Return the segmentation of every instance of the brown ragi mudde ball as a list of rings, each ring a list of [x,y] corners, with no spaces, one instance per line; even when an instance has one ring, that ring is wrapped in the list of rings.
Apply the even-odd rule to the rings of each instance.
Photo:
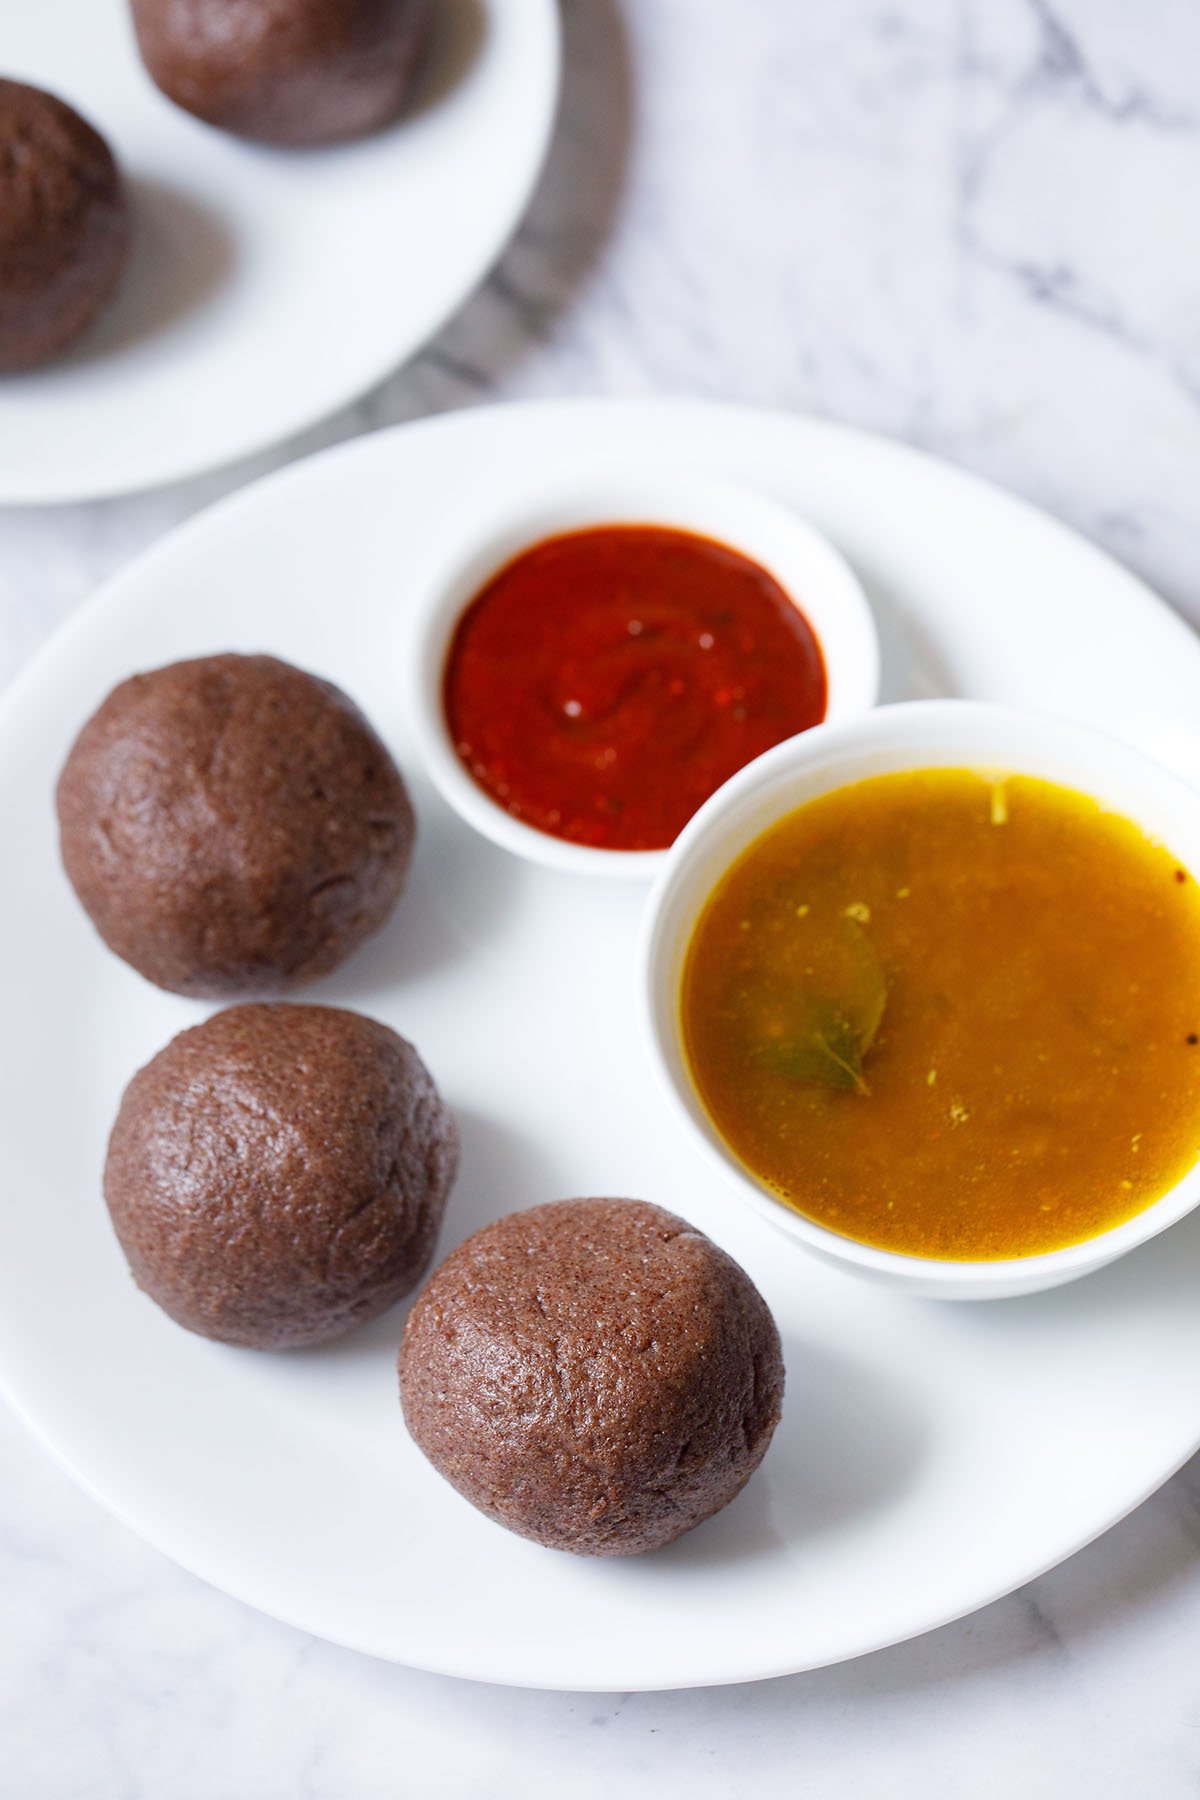
[[[459,1493],[497,1522],[548,1547],[593,1555],[628,1555],[663,1547],[735,1498],[763,1457],[780,1416],[784,1379],[779,1335],[765,1302],[745,1272],[715,1244],[680,1218],[641,1201],[585,1199],[552,1203],[507,1216],[466,1240],[434,1272],[410,1312],[398,1361],[405,1422],[418,1446]]]
[[[132,14],[142,60],[155,83],[170,100],[208,123],[244,137],[282,145],[320,144],[363,135],[391,121],[409,96],[425,44],[431,13],[430,0],[132,0]]]
[[[210,1339],[263,1349],[288,1349],[331,1339],[384,1311],[416,1285],[429,1263],[458,1160],[458,1130],[415,1049],[385,1026],[351,1011],[280,1003],[233,1007],[176,1037],[128,1085],[110,1138],[103,1189],[114,1227],[137,1284],[179,1324]]]
[[[0,79],[0,373],[30,368],[50,358],[85,331],[114,294],[128,257],[130,238],[129,208],[119,171],[105,140],[73,109],[49,93],[13,80]]]
[[[356,706],[337,687],[271,657],[226,654],[181,662],[126,680],[112,692],[78,735],[57,785],[62,860],[78,897],[108,947],[153,983],[184,995],[217,998],[281,992],[333,970],[388,918],[403,886],[414,836],[414,817],[405,785],[387,750]]]

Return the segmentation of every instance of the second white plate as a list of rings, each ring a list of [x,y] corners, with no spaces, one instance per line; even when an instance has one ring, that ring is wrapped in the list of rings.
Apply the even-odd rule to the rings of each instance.
[[[539,483],[639,459],[741,479],[789,500],[840,545],[863,579],[884,631],[886,696],[948,692],[1049,707],[1115,728],[1194,776],[1200,651],[1191,633],[1133,578],[1058,526],[994,490],[896,445],[783,416],[696,405],[579,403],[466,413],[376,436],[290,469],[197,519],[118,578],[42,654],[0,706],[0,993],[0,1379],[27,1418],[94,1494],[158,1547],[228,1592],[320,1635],[393,1659],[466,1676],[553,1688],[632,1689],[744,1680],[838,1660],[923,1631],[1010,1590],[1092,1538],[1158,1485],[1200,1443],[1200,1215],[1093,1279],[1036,1299],[961,1306],[893,1298],[807,1258],[737,1202],[661,1107],[635,1025],[639,891],[536,869],[485,843],[444,808],[414,766],[398,664],[411,572],[507,495],[524,505]],[[421,823],[412,884],[386,932],[311,996],[372,1012],[416,1041],[461,1121],[466,1152],[440,1248],[512,1208],[574,1193],[645,1196],[693,1219],[740,1259],[763,1289],[781,1325],[789,1380],[782,1426],[761,1470],[729,1509],[663,1553],[626,1562],[592,1562],[542,1550],[489,1523],[442,1483],[404,1434],[393,1367],[401,1310],[328,1349],[276,1357],[232,1350],[187,1335],[133,1289],[98,1192],[107,1131],[129,1073],[205,1009],[151,989],[101,948],[59,872],[51,786],[74,732],[111,684],[135,669],[225,647],[270,650],[331,677],[363,703],[411,775]]]
[[[134,207],[136,249],[116,304],[71,353],[35,371],[0,378],[0,504],[61,502],[114,495],[171,482],[248,455],[306,427],[366,391],[432,336],[485,273],[513,229],[528,199],[548,142],[559,84],[559,24],[555,0],[439,0],[437,32],[415,102],[395,125],[359,142],[305,151],[261,147],[213,130],[172,105],[155,89],[138,58],[125,0],[40,0],[4,8],[1,74],[45,87],[77,107],[107,137],[128,179]]]

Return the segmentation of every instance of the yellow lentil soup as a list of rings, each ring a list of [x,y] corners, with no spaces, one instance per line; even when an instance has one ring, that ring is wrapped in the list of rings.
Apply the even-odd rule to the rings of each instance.
[[[778,822],[743,853],[708,900],[687,951],[681,994],[681,1031],[692,1080],[718,1132],[747,1168],[796,1211],[847,1237],[909,1255],[960,1261],[1021,1257],[1086,1240],[1139,1212],[1169,1189],[1200,1156],[1200,887],[1163,847],[1091,798],[1034,778],[938,769],[876,777],[819,798]]]

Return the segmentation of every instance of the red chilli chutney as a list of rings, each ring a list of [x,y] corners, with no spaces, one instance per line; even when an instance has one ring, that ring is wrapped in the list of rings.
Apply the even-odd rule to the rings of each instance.
[[[774,744],[823,720],[828,687],[820,645],[798,607],[767,571],[730,547],[686,531],[646,525],[613,525],[560,535],[535,544],[494,575],[466,609],[455,632],[444,672],[444,710],[457,753],[477,783],[514,818],[556,837],[599,848],[639,852],[667,847],[703,802],[733,773]]]

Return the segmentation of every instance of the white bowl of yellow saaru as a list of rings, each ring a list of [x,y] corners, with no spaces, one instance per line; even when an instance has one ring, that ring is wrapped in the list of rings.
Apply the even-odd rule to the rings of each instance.
[[[957,1299],[1022,1294],[1079,1277],[1154,1236],[1193,1208],[1200,1188],[1200,795],[1117,739],[1067,722],[963,701],[888,707],[846,725],[822,727],[761,756],[710,799],[677,841],[651,899],[645,950],[652,1057],[692,1137],[723,1166],[744,1198],[793,1238],[835,1263],[914,1293]]]

